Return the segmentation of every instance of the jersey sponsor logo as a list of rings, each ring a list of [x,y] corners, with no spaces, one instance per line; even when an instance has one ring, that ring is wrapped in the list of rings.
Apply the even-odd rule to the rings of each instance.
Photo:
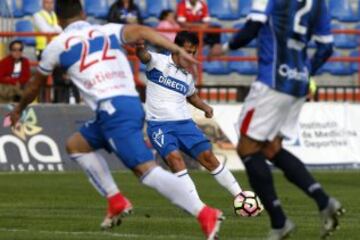
[[[164,76],[164,74],[160,71],[154,68],[146,73],[148,79],[152,82],[166,88],[177,92],[183,95],[187,94],[189,90],[189,86],[184,82],[176,79],[169,76]]]
[[[299,81],[303,81],[307,82],[309,78],[309,72],[305,66],[303,69],[303,71],[299,71],[295,68],[292,68],[286,64],[281,64],[283,65],[280,65],[278,72],[280,75],[281,76],[289,79],[293,79]]]
[[[152,138],[155,143],[160,147],[163,147],[164,143],[164,135],[163,131],[159,128],[157,132],[153,132],[152,134]]]
[[[115,81],[128,78],[125,72],[121,70],[113,70],[115,71],[100,72],[96,73],[93,79],[87,80],[84,81],[83,84],[86,89],[91,89],[95,86],[102,83]],[[125,87],[124,85],[121,87]]]

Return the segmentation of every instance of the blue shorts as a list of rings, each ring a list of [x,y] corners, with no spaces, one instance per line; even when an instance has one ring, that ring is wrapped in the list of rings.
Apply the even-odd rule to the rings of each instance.
[[[140,99],[138,97],[120,96],[100,101],[96,114],[96,119],[86,123],[81,127],[80,132],[94,150],[101,149],[105,149],[110,152],[114,152],[128,168],[132,169],[138,165],[154,159],[153,155],[145,143],[143,133],[144,118],[145,116]]]
[[[184,120],[180,121],[170,121],[162,122],[152,121],[148,121],[147,132],[150,140],[153,146],[161,156],[163,159],[170,153],[177,150],[181,150],[182,151],[190,156],[195,159],[203,152],[211,149],[211,145],[209,141],[201,130],[197,127],[196,123],[192,120]]]

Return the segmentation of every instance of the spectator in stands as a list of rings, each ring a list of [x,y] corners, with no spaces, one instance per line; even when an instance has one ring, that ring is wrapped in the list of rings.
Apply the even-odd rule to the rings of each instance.
[[[210,23],[211,18],[210,17],[208,7],[204,0],[183,0],[178,3],[177,10],[177,19],[181,26],[185,28],[195,28],[193,27],[200,28],[218,28],[215,26],[211,26]],[[206,34],[204,40],[205,44],[212,46],[220,44],[220,34]]]
[[[34,17],[34,25],[35,29],[37,32],[46,33],[60,33],[62,30],[60,26],[58,24],[58,20],[56,15],[54,11],[54,1],[52,0],[43,0],[43,9],[34,14],[33,19]],[[43,36],[37,36],[36,39],[36,54],[39,61],[41,56],[42,51],[43,51],[48,43],[48,38]]]
[[[178,30],[180,29],[180,25],[177,23],[175,13],[170,9],[166,10],[164,10],[160,13],[159,22],[157,29],[173,29]],[[160,33],[171,41],[174,42],[177,32],[162,32]]]
[[[30,63],[28,59],[24,57],[22,53],[24,48],[24,44],[20,41],[16,40],[11,42],[9,46],[10,54],[6,57],[0,61],[0,103],[5,103],[14,102],[19,100],[22,94],[22,89],[27,82],[29,81],[30,77]]]
[[[143,22],[143,21],[139,7],[135,4],[133,0],[116,0],[110,8],[108,16],[108,22],[127,24],[135,23],[140,24],[144,23]]]

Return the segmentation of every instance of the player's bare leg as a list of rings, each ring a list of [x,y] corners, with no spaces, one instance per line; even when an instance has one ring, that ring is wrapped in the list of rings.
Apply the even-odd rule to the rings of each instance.
[[[129,215],[132,211],[133,208],[131,202],[121,194],[113,178],[105,160],[99,153],[95,152],[80,133],[76,133],[68,139],[66,149],[72,159],[80,165],[89,178],[90,182],[101,195],[107,198],[108,206],[107,213],[101,225],[102,230],[109,229],[121,223],[122,217]]]
[[[338,228],[339,222],[339,218],[345,211],[340,202],[337,200],[328,196],[321,186],[313,177],[302,162],[295,156],[286,150],[282,148],[282,138],[277,137],[273,142],[267,143],[263,150],[268,159],[272,161],[274,165],[283,171],[286,178],[303,191],[316,202],[320,215],[321,225],[320,234],[322,238],[324,238],[330,235]]]
[[[217,239],[217,234],[220,228],[220,224],[224,218],[222,211],[207,206],[199,199],[188,193],[188,189],[183,187],[180,179],[174,175],[158,166],[153,160],[139,165],[133,169],[134,173],[139,177],[142,183],[158,191],[162,195],[168,199],[174,204],[185,210],[197,218],[203,232],[208,240]]]
[[[242,189],[233,175],[222,163],[220,163],[214,154],[211,150],[207,150],[202,152],[198,155],[197,159],[201,165],[205,167],[214,177],[217,182],[231,193],[233,197],[235,197],[241,193]]]
[[[182,181],[182,185],[187,188],[188,188],[189,193],[195,197],[196,198],[200,199],[195,185],[189,174],[181,153],[178,151],[172,151],[172,152],[168,154],[165,158],[167,164],[173,173]]]

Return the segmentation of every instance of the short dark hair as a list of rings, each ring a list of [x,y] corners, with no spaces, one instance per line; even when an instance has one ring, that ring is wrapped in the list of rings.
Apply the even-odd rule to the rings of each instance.
[[[70,19],[79,16],[83,9],[82,10],[82,6],[80,0],[57,0],[56,3],[55,8],[55,12],[59,18],[64,19]]]
[[[166,9],[162,11],[161,12],[159,16],[159,20],[161,21],[165,19],[169,14],[173,12],[174,11],[170,9]]]
[[[199,43],[199,39],[197,33],[186,31],[181,31],[177,33],[175,40],[175,44],[176,44],[181,47],[183,47],[186,42],[188,42],[192,44],[193,45],[197,46]]]
[[[20,40],[14,40],[10,42],[9,46],[9,50],[13,50],[12,49],[15,44],[20,44],[21,45],[21,49],[22,51],[24,47],[24,43]]]
[[[124,7],[124,3],[123,0],[119,0],[113,4],[118,4],[116,5],[120,8],[123,8]],[[133,0],[130,0],[129,3],[129,9],[134,9],[136,4],[135,4]]]

